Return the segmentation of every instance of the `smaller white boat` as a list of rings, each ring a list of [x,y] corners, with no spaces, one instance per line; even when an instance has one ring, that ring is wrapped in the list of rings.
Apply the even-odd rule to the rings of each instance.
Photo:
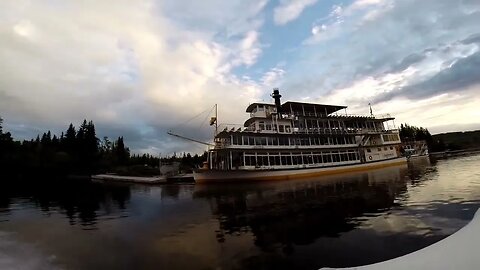
[[[428,145],[427,145],[426,141],[411,141],[409,142],[403,142],[403,144],[404,156],[408,159],[422,157],[428,157],[429,155]]]

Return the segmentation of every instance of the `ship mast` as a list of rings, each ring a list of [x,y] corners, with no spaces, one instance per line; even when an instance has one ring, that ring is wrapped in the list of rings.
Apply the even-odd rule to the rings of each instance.
[[[215,137],[218,133],[218,104],[215,104]]]

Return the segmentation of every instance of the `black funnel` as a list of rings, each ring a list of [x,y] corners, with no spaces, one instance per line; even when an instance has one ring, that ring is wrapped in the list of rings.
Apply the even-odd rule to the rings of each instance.
[[[277,112],[280,116],[281,110],[281,103],[280,98],[283,96],[279,94],[279,90],[278,88],[274,88],[271,97],[275,100],[275,104],[277,111]]]

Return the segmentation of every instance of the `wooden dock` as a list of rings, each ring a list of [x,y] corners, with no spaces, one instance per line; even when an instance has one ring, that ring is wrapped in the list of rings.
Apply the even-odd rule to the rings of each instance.
[[[95,181],[103,181],[122,182],[137,183],[152,184],[156,184],[167,183],[167,178],[163,177],[164,176],[143,177],[129,176],[125,176],[106,174],[99,174],[97,175],[93,175],[92,174],[91,179]]]
[[[188,173],[190,174],[182,174],[170,176],[167,177],[167,182],[170,183],[194,183],[194,180],[193,173]]]

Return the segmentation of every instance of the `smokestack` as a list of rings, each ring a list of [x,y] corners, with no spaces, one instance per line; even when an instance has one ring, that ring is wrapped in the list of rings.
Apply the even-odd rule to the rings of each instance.
[[[279,90],[278,88],[274,88],[271,97],[275,100],[275,104],[277,111],[277,113],[280,117],[280,114],[282,111],[280,98],[283,96],[279,94]]]

